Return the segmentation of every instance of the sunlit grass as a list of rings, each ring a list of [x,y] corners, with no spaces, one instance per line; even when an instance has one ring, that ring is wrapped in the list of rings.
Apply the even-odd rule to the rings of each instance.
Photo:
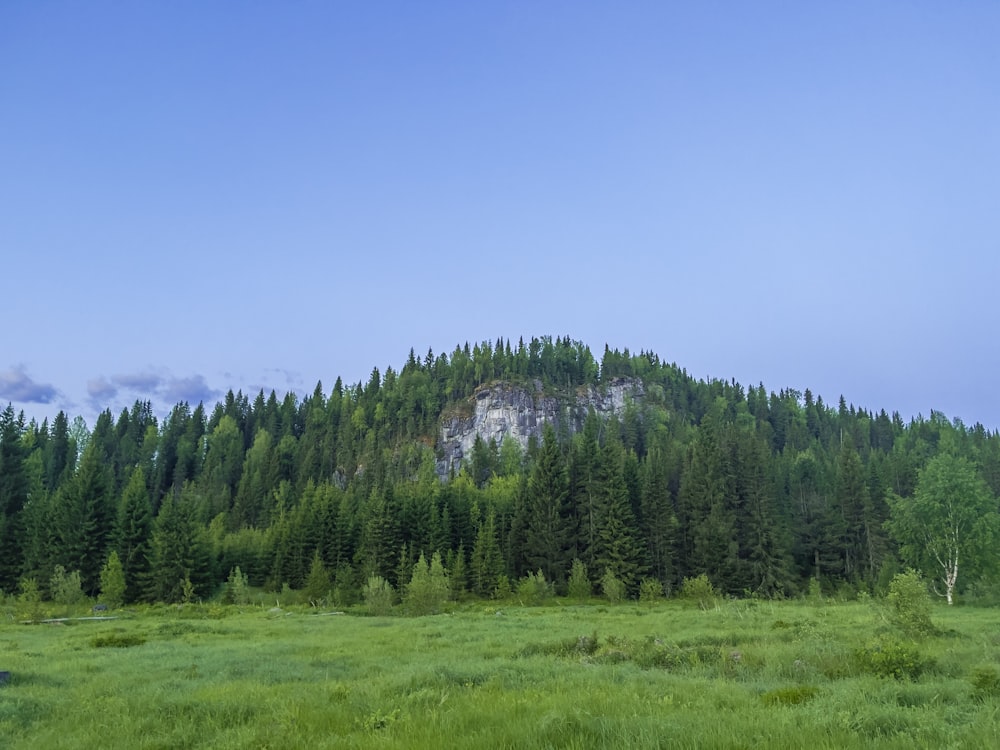
[[[530,608],[476,604],[448,614],[419,618],[316,615],[313,610],[195,606],[126,612],[116,621],[24,626],[11,620],[0,626],[0,670],[13,673],[10,683],[0,688],[0,734],[5,748],[110,748],[387,747],[399,748],[674,747],[983,747],[1000,745],[999,697],[992,678],[1000,663],[1000,636],[994,611],[966,608],[933,610],[941,634],[911,644],[929,666],[914,680],[874,675],[856,653],[877,638],[901,639],[874,603],[726,602],[704,611],[672,600],[656,606],[580,604]]]

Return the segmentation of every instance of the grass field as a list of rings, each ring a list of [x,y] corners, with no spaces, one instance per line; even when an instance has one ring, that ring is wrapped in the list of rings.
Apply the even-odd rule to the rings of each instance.
[[[192,605],[120,612],[120,620],[24,625],[9,610],[0,626],[0,668],[12,677],[0,690],[0,746],[7,748],[430,748],[659,747],[832,748],[859,747],[925,748],[1000,747],[1000,615],[989,608],[933,608],[938,634],[913,641],[890,625],[879,602],[832,603],[728,601],[704,610],[676,600],[654,605],[553,604],[545,607],[466,605],[452,613],[418,618],[315,614],[315,610]]]

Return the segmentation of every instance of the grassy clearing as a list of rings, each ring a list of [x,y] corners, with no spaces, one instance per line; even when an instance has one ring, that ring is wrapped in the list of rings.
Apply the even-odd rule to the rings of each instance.
[[[1000,633],[995,610],[963,608],[933,610],[938,634],[914,641],[893,627],[875,603],[727,602],[706,611],[673,600],[655,606],[582,604],[531,608],[472,605],[455,613],[418,618],[315,615],[309,611],[194,606],[126,612],[121,620],[44,625],[0,624],[0,671],[11,671],[11,681],[0,688],[0,733],[5,748],[190,748],[385,747],[390,748],[671,747],[847,747],[927,748],[1000,746]]]

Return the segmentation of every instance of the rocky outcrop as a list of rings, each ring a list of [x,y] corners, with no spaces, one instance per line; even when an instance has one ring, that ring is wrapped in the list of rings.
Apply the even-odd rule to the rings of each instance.
[[[540,381],[535,381],[530,388],[505,382],[492,383],[477,390],[463,407],[470,407],[468,414],[455,414],[442,418],[439,445],[442,457],[438,464],[439,473],[446,475],[453,469],[457,471],[464,459],[470,455],[477,436],[488,442],[493,439],[499,446],[506,437],[512,437],[525,449],[533,436],[540,441],[544,425],[549,423],[558,429],[566,427],[571,434],[580,430],[591,408],[600,416],[605,418],[613,414],[620,415],[630,401],[640,402],[644,395],[643,383],[638,379],[620,378],[600,387],[585,386],[566,396],[544,395]]]

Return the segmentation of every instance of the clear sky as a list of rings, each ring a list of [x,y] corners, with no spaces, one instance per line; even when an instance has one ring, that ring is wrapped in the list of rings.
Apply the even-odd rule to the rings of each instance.
[[[84,415],[149,397],[161,414],[179,399],[212,404],[229,389],[311,392],[317,382],[366,380],[373,366],[402,366],[410,349],[450,353],[458,343],[549,334],[583,340],[599,358],[604,346],[651,350],[698,376],[812,391],[834,406],[841,395],[860,408],[929,416],[931,409],[1000,429],[1000,306],[1000,4],[993,2],[378,2],[39,2],[0,4],[0,398],[32,416]]]

